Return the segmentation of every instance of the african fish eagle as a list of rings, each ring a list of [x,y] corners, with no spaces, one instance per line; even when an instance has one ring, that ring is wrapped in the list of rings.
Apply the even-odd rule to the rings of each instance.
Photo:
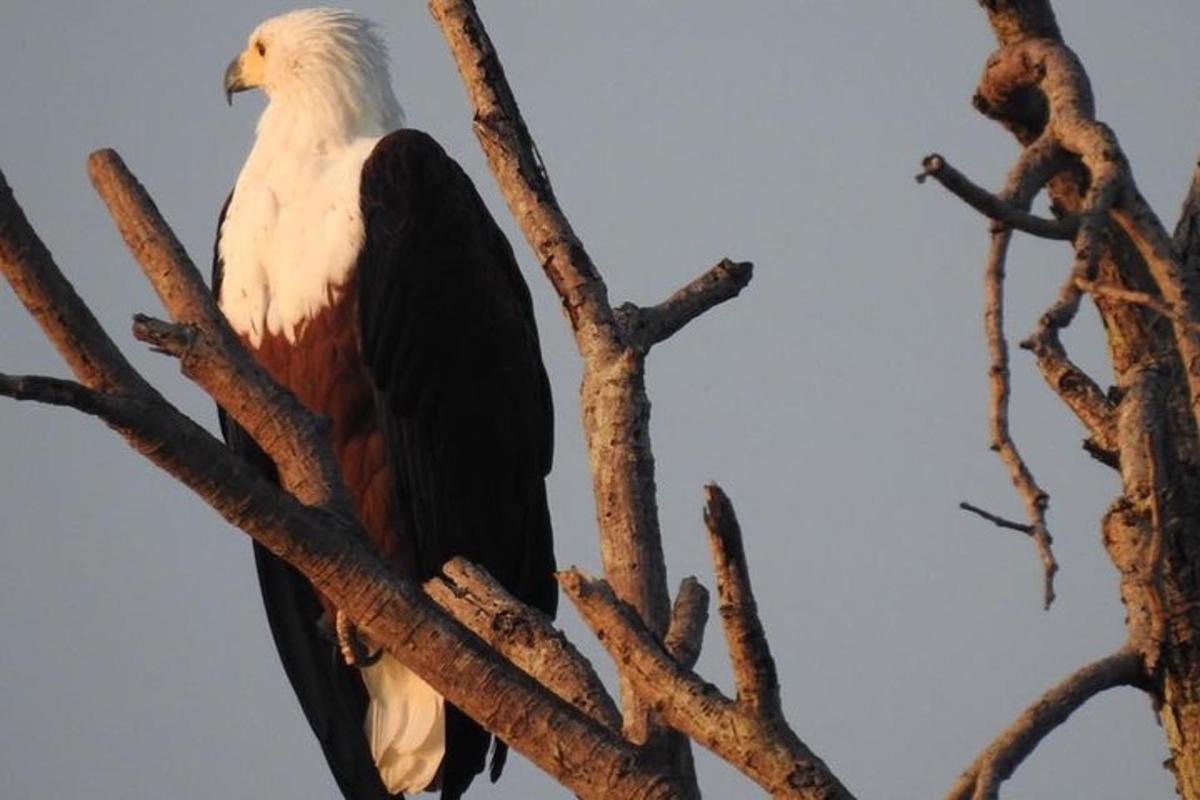
[[[332,448],[359,519],[378,552],[399,573],[422,581],[438,574],[445,561],[457,555],[482,565],[520,599],[553,615],[557,600],[551,532],[544,482],[552,456],[552,403],[527,289],[510,246],[461,167],[427,134],[407,128],[390,84],[386,47],[372,24],[347,11],[309,8],[263,21],[225,72],[226,95],[257,87],[268,96],[254,144],[221,213],[214,256],[213,286],[223,312],[260,364],[313,411],[330,419]],[[342,792],[350,800],[385,798],[440,786],[443,798],[458,798],[483,767],[491,737],[390,654],[347,665],[328,630],[336,609],[290,566],[256,544],[254,554],[267,616],[284,668]],[[274,476],[273,464],[230,419],[221,417],[228,445]],[[506,748],[497,740],[490,773],[497,778]]]

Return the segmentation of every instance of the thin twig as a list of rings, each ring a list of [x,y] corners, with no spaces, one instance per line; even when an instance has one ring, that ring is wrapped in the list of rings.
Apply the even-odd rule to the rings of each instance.
[[[0,271],[12,287],[19,299],[82,383],[97,391],[153,392],[151,388],[131,366],[57,267],[51,255],[26,218],[4,176],[0,172]]]
[[[1012,530],[1020,532],[1026,535],[1032,536],[1035,530],[1032,525],[1014,522],[986,511],[965,501],[959,502],[959,508],[974,514],[994,524],[998,527]]]
[[[990,361],[989,372],[990,391],[989,420],[991,446],[1007,469],[1025,509],[1032,530],[1031,534],[1043,566],[1043,606],[1048,609],[1054,601],[1054,576],[1058,569],[1052,548],[1052,540],[1046,524],[1046,513],[1049,497],[1039,486],[1013,441],[1008,423],[1010,386],[1008,349],[1003,328],[1003,293],[1006,257],[1012,233],[1008,228],[992,232],[992,242],[985,274],[985,328]]]
[[[109,396],[74,381],[44,376],[16,375],[0,374],[0,395],[22,401],[30,401],[72,408],[91,415],[102,415],[104,409],[111,401]]]
[[[1180,325],[1185,326],[1195,331],[1200,331],[1200,321],[1191,320],[1163,301],[1146,292],[1137,291],[1106,283],[1101,283],[1076,277],[1075,283],[1082,290],[1097,297],[1103,297],[1148,308],[1160,315]]]
[[[1046,219],[1030,213],[1012,204],[1007,200],[979,186],[953,167],[940,154],[931,154],[922,161],[923,171],[915,177],[919,183],[931,177],[970,206],[991,219],[1038,237],[1053,240],[1072,240],[1079,228],[1079,219],[1070,217],[1060,220]]]

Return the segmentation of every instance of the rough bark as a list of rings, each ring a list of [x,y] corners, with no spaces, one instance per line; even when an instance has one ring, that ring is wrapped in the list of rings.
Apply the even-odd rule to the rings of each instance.
[[[1126,607],[1127,645],[1119,654],[1085,669],[1046,696],[1065,691],[1080,702],[1091,695],[1083,688],[1133,683],[1151,694],[1163,724],[1180,797],[1200,798],[1200,651],[1197,570],[1200,546],[1192,534],[1200,520],[1197,423],[1200,418],[1200,308],[1197,291],[1196,178],[1173,239],[1140,194],[1114,132],[1097,119],[1085,67],[1065,43],[1048,0],[981,0],[1000,46],[988,59],[974,99],[977,108],[1009,129],[1025,149],[1009,181],[1019,181],[1026,191],[1010,209],[1011,192],[991,197],[955,172],[939,182],[994,220],[993,235],[1006,241],[1013,229],[1052,239],[1073,230],[1073,265],[1057,297],[1023,345],[1034,353],[1046,382],[1075,413],[1090,435],[1084,446],[1101,461],[1120,470],[1122,491],[1101,522],[1105,546],[1120,575],[1121,596]],[[1109,393],[1071,361],[1060,337],[1086,296],[1093,298],[1104,325],[1116,386]],[[961,779],[950,797],[991,797],[1022,757],[996,742]],[[1045,187],[1059,223],[1023,215],[1031,198]],[[1003,254],[993,251],[992,290],[998,291],[1003,279]],[[1053,160],[1029,158],[1037,150],[1054,151]],[[996,324],[989,335],[1003,343],[1003,330]],[[1053,169],[1033,169],[1034,161]]]
[[[602,559],[606,575],[619,597],[633,606],[657,637],[666,636],[670,613],[666,572],[659,527],[653,456],[650,440],[650,402],[645,389],[645,355],[654,342],[663,339],[712,306],[736,295],[751,279],[751,265],[725,261],[660,306],[642,310],[627,304],[624,319],[638,319],[638,325],[623,324],[610,304],[603,280],[559,205],[496,53],[471,0],[431,0],[429,6],[451,49],[474,111],[475,132],[506,202],[562,302],[584,362],[581,409],[592,475]],[[670,751],[682,769],[690,770],[685,741],[660,729],[626,680],[622,677],[622,703],[626,734],[634,741]]]

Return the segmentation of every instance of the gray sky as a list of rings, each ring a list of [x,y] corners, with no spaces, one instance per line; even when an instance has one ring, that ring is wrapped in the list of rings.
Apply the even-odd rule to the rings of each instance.
[[[993,42],[975,2],[554,3],[512,0],[480,4],[561,200],[618,299],[654,303],[724,255],[757,262],[752,288],[654,352],[649,365],[660,505],[672,584],[689,573],[712,585],[700,518],[701,484],[715,478],[731,493],[743,521],[755,584],[784,683],[784,701],[794,727],[862,799],[938,797],[976,752],[1031,699],[1070,670],[1117,647],[1124,635],[1115,574],[1099,544],[1098,520],[1118,484],[1079,449],[1080,429],[1036,378],[1027,355],[1015,350],[1014,431],[1052,500],[1050,520],[1062,569],[1056,608],[1041,612],[1038,560],[1025,538],[992,529],[955,509],[962,498],[1016,517],[1020,507],[986,442],[984,353],[980,319],[984,224],[937,188],[912,182],[920,157],[936,149],[983,183],[997,186],[1017,149],[1008,136],[972,111],[967,101]],[[6,518],[0,561],[0,797],[331,798],[334,790],[270,645],[245,538],[95,422],[68,411],[0,404],[0,499]],[[228,110],[219,89],[223,69],[257,21],[290,6],[219,1],[188,4],[6,0],[0,11],[0,166],[63,269],[139,366],[189,412],[213,427],[212,405],[164,359],[148,354],[127,335],[129,315],[158,307],[87,183],[83,159],[93,148],[115,146],[139,175],[196,260],[207,267],[217,212],[249,147],[262,99],[244,95]],[[1115,0],[1057,0],[1061,25],[1091,71],[1102,117],[1115,126],[1148,198],[1172,225],[1197,150],[1196,2],[1158,0],[1159,15]],[[555,299],[500,202],[473,137],[459,77],[422,2],[355,2],[355,8],[383,25],[393,52],[395,84],[411,125],[431,132],[465,165],[513,240],[533,291],[558,408],[558,449],[551,487],[560,563],[600,568],[577,410],[578,361]],[[1009,797],[1173,797],[1162,736],[1145,698],[1128,690],[1095,700],[1043,745],[1007,788]],[[1018,242],[1010,263],[1010,332],[1027,333],[1069,265],[1067,247]],[[64,373],[59,361],[6,289],[0,289],[0,371]],[[567,797],[565,792],[516,758],[495,790],[480,782],[476,797]],[[706,755],[699,764],[709,797],[755,796],[754,787]],[[1068,346],[1105,381],[1097,324],[1091,314],[1068,335]],[[700,672],[726,688],[730,680],[718,626],[710,628]],[[570,609],[562,621],[577,643],[588,640]],[[584,649],[608,672],[608,661],[590,642]]]

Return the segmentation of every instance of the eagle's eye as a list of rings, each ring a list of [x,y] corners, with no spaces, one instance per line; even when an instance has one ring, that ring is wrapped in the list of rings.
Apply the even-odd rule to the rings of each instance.
[[[262,41],[257,41],[255,44],[255,48],[260,56],[265,56],[266,48]]]

